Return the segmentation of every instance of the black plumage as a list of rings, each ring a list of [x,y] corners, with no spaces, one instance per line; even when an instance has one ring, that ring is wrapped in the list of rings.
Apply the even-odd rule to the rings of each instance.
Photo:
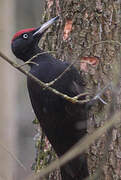
[[[58,156],[60,157],[66,152],[81,138],[87,133],[87,113],[86,104],[73,104],[70,102],[48,90],[41,87],[34,81],[29,77],[27,79],[27,84],[32,106],[42,128],[49,140]],[[42,81],[48,83],[52,81],[56,78],[62,73],[64,72],[69,65],[67,62],[58,60],[46,53],[44,55],[38,46],[38,43],[42,35],[46,30],[58,17],[57,17],[44,24],[41,28],[34,29],[28,29],[20,31],[13,37],[12,44],[12,51],[16,56],[24,61],[26,61],[36,55],[31,61],[37,64],[30,63],[30,73]],[[73,97],[83,92],[84,92],[84,86],[80,75],[73,65],[69,70],[50,87],[52,87],[61,92],[68,95],[68,96]],[[61,174],[63,180],[80,180],[88,176],[87,158],[85,154],[81,154],[81,155],[68,163],[61,167]]]

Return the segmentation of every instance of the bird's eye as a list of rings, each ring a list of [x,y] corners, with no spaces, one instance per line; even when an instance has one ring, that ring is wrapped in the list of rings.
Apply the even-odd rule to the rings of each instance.
[[[23,38],[26,39],[28,39],[28,34],[23,34]]]

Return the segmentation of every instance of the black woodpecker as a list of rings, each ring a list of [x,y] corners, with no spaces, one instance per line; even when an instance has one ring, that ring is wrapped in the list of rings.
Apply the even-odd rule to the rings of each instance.
[[[29,77],[27,77],[27,84],[30,98],[32,106],[34,110],[35,114],[38,119],[43,130],[53,147],[58,156],[60,157],[72,147],[76,143],[83,137],[87,134],[87,113],[86,104],[74,104],[55,94],[47,89],[44,89]],[[30,73],[36,77],[43,82],[48,83],[52,81],[65,71],[65,69],[69,66],[68,62],[56,59],[47,53],[43,53],[43,51],[39,48],[38,44],[45,31],[60,17],[56,16],[58,17],[53,18],[38,28],[25,29],[18,32],[13,37],[11,45],[14,55],[19,58],[25,62],[33,57],[32,62],[35,62],[30,64]],[[81,77],[79,73],[73,65],[70,69],[59,79],[51,86],[57,90],[71,97],[73,97],[79,94],[84,92],[84,85]],[[84,153],[62,166],[61,169],[62,180],[81,180],[87,177],[89,174],[88,170],[86,153]]]

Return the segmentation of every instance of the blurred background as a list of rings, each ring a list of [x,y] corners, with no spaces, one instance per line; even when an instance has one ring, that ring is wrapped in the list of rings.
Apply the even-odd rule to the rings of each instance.
[[[35,156],[34,142],[33,138],[36,132],[34,130],[33,126],[32,121],[35,117],[31,106],[27,90],[26,83],[26,77],[21,73],[15,69],[6,62],[0,57],[0,180],[18,180],[25,178],[31,171],[31,166],[34,160]],[[12,54],[11,49],[11,41],[12,37],[16,31],[26,28],[37,27],[40,25],[44,6],[44,1],[40,0],[35,0],[37,1],[31,0],[1,0],[0,3],[0,49],[5,55],[9,57],[13,60],[19,62]],[[22,164],[21,166],[15,159],[15,156]],[[27,169],[25,171],[22,166],[22,165]]]

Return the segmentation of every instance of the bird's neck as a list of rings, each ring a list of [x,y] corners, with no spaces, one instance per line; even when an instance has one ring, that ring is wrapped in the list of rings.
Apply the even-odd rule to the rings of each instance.
[[[31,62],[34,61],[35,57],[41,54],[42,53],[44,52],[37,46],[37,47],[31,49],[30,48],[28,52],[27,49],[25,53],[24,51],[23,57],[21,59],[25,62],[31,60]],[[21,53],[21,55],[22,55],[22,54]]]

